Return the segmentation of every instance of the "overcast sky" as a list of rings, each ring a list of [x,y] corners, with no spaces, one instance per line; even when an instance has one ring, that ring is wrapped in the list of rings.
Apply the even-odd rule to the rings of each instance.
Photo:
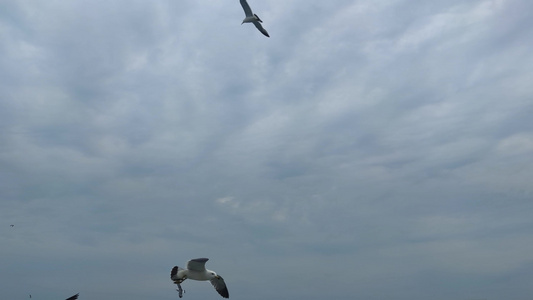
[[[533,290],[533,1],[525,0],[291,0],[248,0],[272,38],[265,37],[251,24],[240,25],[244,15],[238,0],[46,0],[0,0],[0,299],[64,299],[80,291],[80,300],[103,299],[115,300],[178,299],[169,275],[171,268],[192,258],[209,257],[208,267],[225,277],[231,299],[284,300],[360,299],[369,300],[531,300]],[[221,299],[209,283],[186,281],[184,299]]]

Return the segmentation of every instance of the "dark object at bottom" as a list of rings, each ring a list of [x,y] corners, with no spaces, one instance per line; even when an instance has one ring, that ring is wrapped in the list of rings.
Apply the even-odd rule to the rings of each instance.
[[[67,300],[73,300],[78,299],[79,293],[66,299]]]
[[[183,296],[184,291],[179,283],[177,284],[178,288],[177,290],[179,294],[179,298],[182,298]]]

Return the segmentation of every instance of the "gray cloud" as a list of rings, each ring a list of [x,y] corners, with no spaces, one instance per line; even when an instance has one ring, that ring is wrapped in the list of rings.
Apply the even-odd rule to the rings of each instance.
[[[268,40],[249,24],[239,25],[244,16],[240,5],[217,1],[148,3],[144,1],[23,3],[10,0],[0,6],[0,198],[2,271],[0,289],[4,297],[64,298],[79,291],[84,298],[137,299],[177,297],[167,276],[171,267],[194,257],[210,257],[209,266],[226,278],[232,298],[350,299],[355,296],[367,299],[522,299],[531,294],[531,219],[533,127],[530,83],[532,79],[530,4],[520,0],[455,1],[333,1],[251,2],[272,37]],[[208,284],[186,282],[187,297],[218,297]]]

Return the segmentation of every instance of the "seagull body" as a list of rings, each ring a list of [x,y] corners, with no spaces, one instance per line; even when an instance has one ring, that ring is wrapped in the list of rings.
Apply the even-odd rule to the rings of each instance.
[[[245,13],[245,17],[242,22],[241,25],[245,23],[253,23],[258,30],[265,35],[265,36],[270,37],[267,31],[263,28],[261,24],[263,21],[255,14],[252,11],[246,0],[240,0],[240,2],[242,6]]]
[[[222,277],[215,272],[205,268],[205,264],[208,260],[208,258],[197,258],[188,261],[185,269],[175,266],[171,271],[171,279],[174,283],[178,285],[178,290],[181,299],[183,291],[180,284],[186,279],[190,279],[200,281],[205,281],[209,280],[216,290],[221,296],[225,298],[229,298],[229,293],[227,289],[226,285]]]

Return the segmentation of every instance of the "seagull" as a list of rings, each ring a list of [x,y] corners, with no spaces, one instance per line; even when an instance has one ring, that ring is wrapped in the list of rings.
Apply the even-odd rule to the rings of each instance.
[[[79,293],[77,293],[77,294],[70,297],[65,300],[74,300],[78,299]]]
[[[240,0],[240,2],[244,10],[246,16],[241,24],[241,25],[245,23],[253,23],[258,30],[265,35],[265,36],[270,37],[267,31],[263,28],[261,24],[263,21],[255,14],[252,11],[246,0]]]
[[[12,224],[11,223],[10,227],[14,227],[16,225]]]
[[[217,292],[224,298],[229,298],[229,293],[223,278],[213,271],[209,270],[205,268],[205,264],[208,260],[208,258],[196,258],[188,261],[185,269],[176,266],[172,267],[170,279],[178,286],[179,297],[182,298],[183,289],[181,288],[181,284],[184,280],[189,279],[201,281],[205,281],[209,280],[214,287]]]

